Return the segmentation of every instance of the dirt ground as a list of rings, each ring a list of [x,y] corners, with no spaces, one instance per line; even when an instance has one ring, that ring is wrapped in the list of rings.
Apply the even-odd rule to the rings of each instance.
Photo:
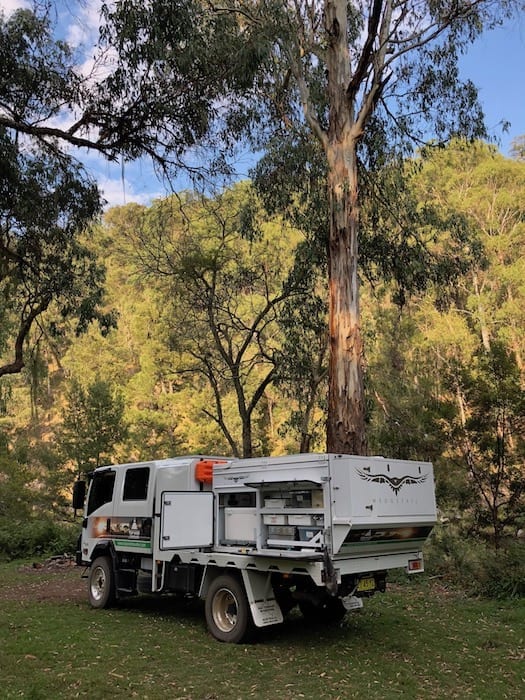
[[[55,557],[47,560],[36,562],[32,565],[24,565],[18,569],[24,580],[17,585],[4,586],[0,584],[0,599],[22,601],[26,600],[41,601],[54,601],[85,602],[87,598],[87,580],[81,577],[84,571],[83,567],[76,566],[74,561],[68,557]]]

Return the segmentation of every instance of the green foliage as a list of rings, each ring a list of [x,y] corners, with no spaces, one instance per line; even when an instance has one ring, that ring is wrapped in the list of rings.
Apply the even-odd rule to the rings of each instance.
[[[475,531],[486,535],[489,527],[496,548],[506,532],[523,516],[525,494],[522,487],[525,452],[522,436],[523,410],[523,332],[523,284],[524,214],[525,171],[522,164],[503,159],[491,147],[475,143],[471,148],[456,143],[448,149],[432,153],[423,166],[420,181],[423,193],[464,214],[477,232],[486,253],[468,275],[464,275],[451,298],[452,305],[426,325],[430,351],[434,353],[440,368],[440,402],[456,406],[447,426],[450,443],[443,456],[469,474],[469,490],[475,495]]]
[[[320,169],[328,171],[330,224],[309,227],[321,246],[328,229],[333,235],[328,269],[334,301],[338,293],[345,312],[330,320],[332,329],[350,315],[358,318],[343,332],[357,350],[354,357],[344,351],[336,333],[332,334],[329,371],[328,434],[337,447],[365,449],[357,266],[359,201],[355,199],[361,177],[356,168],[358,142],[363,142],[361,162],[371,171],[383,160],[385,144],[396,142],[403,153],[429,134],[429,127],[440,141],[458,133],[471,139],[485,134],[474,85],[459,80],[458,61],[461,52],[484,30],[498,24],[513,9],[513,3],[483,1],[467,6],[402,2],[398,8],[405,21],[400,23],[388,4],[332,3],[313,9],[298,5],[227,3],[220,8],[191,1],[141,3],[133,1],[102,5],[103,25],[96,60],[102,64],[107,53],[113,57],[100,82],[80,84],[65,46],[54,40],[46,12],[19,12],[5,29],[15,57],[10,66],[14,84],[31,95],[34,89],[27,77],[33,71],[42,79],[44,106],[52,116],[61,103],[74,109],[76,121],[66,129],[50,131],[38,118],[38,99],[26,115],[17,109],[17,96],[5,85],[7,114],[0,123],[51,145],[52,136],[96,149],[112,157],[136,158],[148,153],[167,172],[184,164],[186,150],[214,142],[216,156],[208,168],[216,175],[233,146],[247,136],[258,147],[273,149],[285,130],[303,145],[315,137],[323,160]],[[397,246],[389,271],[401,280],[400,302],[405,285],[420,289],[431,281],[444,281],[464,271],[468,256],[459,218],[445,216],[426,206],[417,211],[416,224],[432,237],[436,228],[449,228],[448,245],[454,252],[437,265],[410,230],[410,223],[399,222],[392,236]],[[352,290],[333,273],[348,261]],[[337,387],[337,377],[359,377],[354,386]],[[381,252],[384,241],[371,235],[369,249]],[[293,167],[294,157],[279,161],[277,166]],[[29,69],[16,76],[17,60]],[[345,211],[344,221],[336,221],[339,211]],[[247,435],[242,451],[251,450]],[[344,239],[343,246],[333,245],[337,237]],[[46,53],[52,69],[46,73]],[[287,180],[281,167],[279,182]],[[317,222],[324,207],[316,208]],[[340,303],[329,304],[329,314]],[[335,162],[353,165],[336,168]]]
[[[249,416],[253,453],[296,452],[298,443],[318,449],[325,414],[325,305],[323,245],[322,173],[305,160],[297,182],[307,182],[308,167],[312,176],[310,192],[287,190],[266,191],[268,206],[281,195],[294,208],[286,225],[276,216],[269,216],[246,184],[204,200],[188,193],[156,202],[150,207],[131,205],[108,211],[102,224],[92,228],[90,250],[106,264],[107,304],[117,310],[120,324],[103,337],[91,326],[84,335],[42,336],[25,373],[2,384],[0,417],[9,449],[0,469],[13,488],[0,479],[0,500],[9,504],[9,516],[18,521],[30,502],[44,518],[52,511],[66,515],[72,475],[71,463],[118,462],[192,453],[234,453],[225,425],[238,451],[242,452],[243,421],[235,375],[221,353],[245,352],[238,368],[247,410],[268,370],[274,371]],[[466,557],[473,540],[480,560],[468,561],[469,579],[498,587],[489,551],[495,540],[507,583],[500,584],[512,592],[510,539],[523,524],[523,421],[524,293],[523,164],[500,157],[490,146],[455,144],[448,149],[430,150],[406,168],[407,177],[398,178],[390,165],[375,180],[385,201],[374,209],[363,209],[363,227],[374,236],[373,225],[387,229],[386,243],[406,243],[402,266],[379,245],[371,255],[362,302],[366,342],[368,430],[372,454],[432,460],[436,466],[438,502],[442,516],[452,522]],[[101,382],[100,411],[77,423],[77,410],[66,406],[68,391],[85,418],[88,389]],[[105,434],[98,417],[118,425],[118,414],[129,432],[109,439],[99,460],[94,437]],[[253,321],[269,301],[282,298],[250,337]],[[397,195],[404,203],[396,217],[392,203]],[[287,225],[292,222],[305,224],[301,234]],[[77,388],[67,377],[83,378]],[[428,279],[423,278],[427,262],[432,266]],[[443,288],[449,273],[455,285]],[[65,446],[67,454],[58,454],[57,446]],[[66,435],[60,432],[66,415]]]
[[[291,286],[300,282],[303,291],[299,304],[297,298],[292,297],[284,302],[278,320],[282,336],[282,343],[276,373],[276,384],[280,392],[293,401],[289,417],[280,430],[284,434],[290,432],[296,437],[300,452],[308,452],[316,449],[322,449],[326,418],[327,355],[329,342],[327,324],[327,308],[322,281],[324,266],[313,247],[304,242],[296,249],[295,262],[289,277]]]
[[[436,392],[436,378],[432,358],[428,358],[417,322],[410,310],[410,306],[399,309],[398,304],[382,296],[378,289],[376,299],[368,293],[364,296],[365,308],[365,333],[369,371],[367,377],[369,447],[372,454],[381,454],[404,459],[426,459],[432,462],[439,458],[445,448],[447,436],[445,427],[454,415],[455,411],[448,402],[440,400]],[[398,302],[397,293],[394,287],[394,293]]]
[[[5,520],[25,518],[29,517],[31,512],[31,491],[29,484],[31,477],[31,472],[9,447],[7,436],[2,430],[0,434],[0,518]]]
[[[296,234],[288,228],[283,236],[284,225],[278,221],[267,221],[248,184],[242,183],[214,198],[185,197],[181,200],[173,198],[157,202],[145,214],[140,228],[130,232],[134,261],[149,283],[160,287],[165,307],[164,325],[169,334],[169,346],[178,356],[176,373],[179,384],[191,381],[206,386],[205,402],[200,410],[221,429],[228,451],[238,455],[250,456],[254,448],[253,424],[263,404],[264,393],[273,381],[280,343],[277,321],[279,310],[287,298],[298,297],[302,289],[302,281],[286,277],[291,262]]]
[[[10,559],[47,554],[73,553],[78,532],[78,525],[58,520],[63,505],[59,494],[61,485],[55,481],[56,473],[52,464],[47,464],[43,453],[38,472],[34,468],[35,460],[28,445],[20,440],[14,449],[9,446],[7,436],[4,432],[0,432],[0,559]]]
[[[220,169],[227,169],[225,156],[234,146],[233,126],[239,122],[246,123],[256,111],[252,106],[247,110],[246,93],[250,92],[255,71],[267,52],[264,31],[239,22],[235,13],[217,11],[192,0],[144,3],[131,1],[102,4],[100,38],[93,55],[94,69],[87,81],[66,42],[53,39],[57,23],[52,2],[35,3],[33,10],[16,10],[6,19],[1,14],[0,55],[4,69],[0,84],[4,114],[0,115],[0,124],[49,146],[59,155],[65,152],[64,143],[93,149],[113,159],[120,155],[130,159],[146,156],[153,158],[165,173],[183,167],[196,177],[206,172],[217,178]],[[217,147],[208,167],[195,167],[195,159],[185,163],[185,152],[196,145],[204,146],[206,142]],[[229,105],[228,125],[224,124],[222,104]],[[49,123],[59,112],[64,126]]]
[[[127,434],[127,427],[123,419],[124,411],[124,400],[121,392],[102,380],[97,381],[84,388],[78,380],[73,380],[66,394],[67,407],[64,412],[63,423],[59,438],[65,457],[75,463],[79,473],[89,471],[99,466],[106,461],[110,461],[116,444],[122,442]]]
[[[238,104],[245,104],[244,95],[250,91],[254,72],[261,60],[263,48],[254,29],[245,23],[242,27],[234,13],[217,11],[193,0],[154,0],[148,3],[134,2],[103,4],[102,11],[101,49],[115,52],[115,68],[91,93],[87,117],[93,120],[109,142],[111,153],[124,152],[128,158],[151,154],[166,167],[183,165],[185,151],[196,145],[213,144],[216,154],[209,169],[217,177],[219,168],[225,167],[225,152],[232,144],[231,127],[236,118],[231,115],[229,128],[217,133],[217,103],[223,101],[233,113]],[[204,163],[194,174],[205,171]],[[193,169],[191,165],[186,170],[191,173]]]
[[[256,93],[265,109],[263,137],[256,135],[256,144],[267,152],[258,174],[259,182],[272,183],[269,173],[274,171],[277,187],[287,179],[296,184],[309,170],[292,168],[297,161],[305,164],[308,138],[318,141],[321,166],[312,171],[326,170],[326,204],[316,211],[328,210],[327,225],[319,231],[324,241],[328,231],[327,259],[328,263],[330,345],[327,414],[328,450],[366,453],[362,340],[359,300],[359,269],[365,276],[373,254],[379,270],[398,277],[402,304],[405,286],[421,290],[432,281],[444,281],[465,272],[469,259],[459,216],[447,217],[430,205],[416,207],[398,194],[387,218],[375,217],[369,191],[362,186],[363,172],[372,173],[377,162],[384,169],[392,153],[405,157],[432,132],[441,143],[458,134],[471,139],[485,137],[483,116],[473,83],[460,80],[459,59],[461,52],[487,27],[495,26],[512,7],[511,3],[480,2],[472,5],[443,7],[441,3],[400,2],[393,13],[391,3],[362,4],[334,0],[313,10],[302,3],[277,7],[263,5],[250,12],[250,22],[266,25],[273,51],[272,60],[262,62]],[[448,230],[448,246],[442,247],[441,256],[429,255],[432,246],[424,239],[436,236],[436,230]],[[285,210],[302,205],[288,196],[286,192],[272,196]],[[359,209],[368,207],[372,220],[367,235]],[[289,132],[284,148],[278,145],[283,133]],[[389,192],[386,206],[394,202]],[[452,256],[442,254],[450,246]]]
[[[438,475],[438,502],[446,517],[454,518],[461,512],[461,533],[466,537],[474,534],[497,548],[523,523],[525,451],[523,440],[523,314],[525,289],[523,285],[524,215],[522,203],[525,185],[523,165],[502,158],[488,145],[455,143],[446,149],[426,151],[411,184],[418,203],[432,200],[444,219],[456,215],[473,234],[474,245],[470,243],[470,271],[457,268],[455,284],[444,294],[438,277],[430,281],[429,293],[408,298],[400,311],[392,307],[390,300],[395,288],[376,285],[374,297],[365,297],[374,306],[365,312],[369,371],[370,443],[374,452],[432,459]],[[436,236],[432,244],[438,251],[451,241],[446,229]]]
[[[455,527],[445,526],[432,536],[432,542],[427,552],[427,569],[447,582],[465,591],[470,595],[496,599],[525,598],[525,544],[518,540],[509,540],[496,551],[483,540],[465,536],[458,532],[457,523]]]
[[[74,318],[76,332],[83,332],[95,318],[104,332],[115,322],[111,313],[102,311],[104,272],[81,237],[91,220],[100,213],[101,203],[97,186],[78,162],[58,147],[51,131],[44,137],[32,140],[34,125],[51,118],[57,118],[66,105],[71,106],[82,92],[81,80],[74,72],[74,59],[65,43],[55,40],[49,14],[44,6],[37,14],[29,10],[17,10],[7,18],[0,16],[0,51],[3,70],[0,79],[0,94],[3,107],[0,122],[0,158],[3,164],[0,179],[0,317],[2,324],[0,335],[0,376],[20,372],[27,359],[27,342],[36,323],[40,324],[40,332],[54,338],[64,332],[64,322]]]
[[[458,57],[468,43],[507,14],[512,3],[479,2],[466,7],[444,3],[400,3],[403,23],[380,13],[389,5],[329,4],[313,8],[235,3],[218,8],[194,2],[129,2],[105,5],[100,49],[114,51],[115,63],[99,83],[82,83],[67,45],[54,40],[47,3],[35,13],[23,9],[0,21],[1,96],[0,135],[0,374],[27,372],[0,388],[0,408],[6,440],[1,466],[0,495],[4,513],[26,515],[27,484],[37,485],[42,512],[62,507],[70,473],[61,466],[52,442],[60,436],[69,458],[83,469],[120,454],[137,457],[214,448],[244,455],[280,448],[279,428],[291,426],[305,439],[319,420],[325,368],[324,295],[320,286],[331,212],[325,188],[336,154],[360,165],[334,191],[360,192],[360,200],[343,203],[353,215],[360,209],[360,272],[371,287],[366,300],[368,415],[373,452],[436,459],[444,508],[467,508],[462,528],[501,546],[523,516],[524,260],[525,180],[519,139],[511,162],[484,144],[453,142],[451,148],[426,147],[413,165],[395,159],[432,130],[439,142],[457,133],[470,138],[484,134],[474,86],[458,79]],[[303,232],[309,251],[292,264],[297,232],[267,216],[245,185],[202,201],[188,194],[158,202],[148,209],[135,205],[110,213],[89,247],[81,234],[101,208],[97,189],[81,167],[61,150],[57,138],[130,159],[149,153],[166,169],[183,165],[186,148],[213,141],[220,154],[208,166],[215,173],[242,134],[266,154],[255,173],[264,204]],[[119,330],[103,298],[103,258],[108,264],[107,287],[120,312]],[[63,369],[84,382],[71,388],[63,430],[60,404],[64,401]],[[50,129],[46,119],[61,117],[64,106],[74,110],[76,122],[65,129]],[[101,340],[88,325],[97,318],[108,337]],[[377,41],[378,27],[386,31],[387,43]],[[123,416],[131,423],[126,446]],[[340,13],[330,28],[331,12],[336,5]],[[357,243],[357,214],[351,241]],[[280,392],[270,385],[279,377]]]
[[[285,130],[277,134],[265,144],[265,151],[251,172],[254,186],[265,207],[272,215],[279,214],[286,217],[292,225],[304,233],[312,250],[312,256],[316,256],[320,264],[326,264],[326,252],[325,248],[328,238],[328,204],[326,194],[326,169],[320,145],[312,139],[305,128],[298,127],[293,130]]]
[[[395,283],[393,300],[401,307],[409,297],[430,289],[442,305],[449,303],[449,296],[461,277],[482,260],[483,249],[478,232],[462,211],[442,204],[422,195],[419,183],[422,160],[406,161],[390,157],[384,152],[380,169],[362,172],[361,242],[360,246],[361,274],[374,286],[386,281]]]
[[[44,119],[57,116],[65,104],[71,104],[79,95],[81,80],[74,70],[74,57],[66,44],[53,38],[53,27],[50,17],[43,2],[38,12],[27,9],[17,9],[7,19],[2,12],[0,16],[0,62],[3,68],[0,78],[0,93],[2,97],[3,109],[11,116],[28,124]]]
[[[481,531],[490,527],[494,544],[498,548],[504,535],[509,528],[514,529],[520,520],[525,524],[525,481],[523,477],[525,446],[523,435],[523,417],[525,413],[525,400],[518,369],[513,356],[497,343],[493,343],[489,353],[481,349],[468,367],[464,367],[456,385],[459,399],[462,403],[464,419],[457,420],[452,436],[460,450],[472,482],[472,487],[481,499],[476,510],[476,530]]]
[[[106,329],[112,317],[101,313],[103,269],[80,239],[80,233],[98,212],[100,204],[96,186],[86,176],[82,168],[66,157],[57,158],[54,154],[37,151],[30,155],[19,149],[19,145],[4,130],[0,130],[0,156],[4,164],[0,181],[0,313],[6,324],[0,340],[2,356],[7,352],[11,360],[0,367],[0,374],[19,372],[23,366],[23,344],[34,322],[49,309],[48,324],[50,334],[57,333],[63,320],[71,317],[77,319],[76,331],[81,333],[95,317]]]
[[[517,542],[508,544],[496,552],[492,550],[486,551],[486,557],[481,563],[480,570],[475,572],[477,577],[476,581],[475,592],[489,598],[503,599],[525,597],[525,545]]]
[[[69,522],[58,522],[48,517],[38,519],[34,516],[23,520],[16,520],[0,517],[0,559],[8,560],[65,554],[75,554],[79,530],[77,524]]]

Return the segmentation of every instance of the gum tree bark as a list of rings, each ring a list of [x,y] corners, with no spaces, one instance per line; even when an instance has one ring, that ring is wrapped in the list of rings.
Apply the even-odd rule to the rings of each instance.
[[[371,55],[372,45],[376,41],[382,18],[384,27],[388,26],[391,13],[389,3],[375,2],[369,19],[368,34],[358,66],[352,71],[348,41],[348,20],[347,3],[342,0],[326,0],[324,18],[328,45],[326,53],[327,77],[327,96],[329,108],[329,125],[322,138],[328,169],[327,185],[330,217],[328,251],[329,321],[330,342],[327,447],[329,451],[354,454],[366,454],[365,408],[363,372],[363,344],[360,321],[358,266],[359,253],[358,248],[359,218],[357,152],[357,145],[366,123],[374,108],[382,87],[379,72],[372,82],[359,112],[355,114],[357,93],[361,86]],[[384,62],[384,45],[380,46],[375,57],[377,68]]]

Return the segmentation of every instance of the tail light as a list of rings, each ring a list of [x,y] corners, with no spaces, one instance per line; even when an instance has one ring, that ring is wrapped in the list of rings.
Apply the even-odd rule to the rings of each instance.
[[[424,569],[423,559],[414,559],[408,561],[407,570],[408,573],[422,572]]]

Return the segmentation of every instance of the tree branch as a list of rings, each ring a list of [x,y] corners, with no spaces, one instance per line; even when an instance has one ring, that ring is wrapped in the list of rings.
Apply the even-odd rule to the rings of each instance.
[[[47,309],[50,303],[51,299],[47,298],[40,304],[31,310],[26,319],[22,321],[16,339],[14,349],[14,358],[13,362],[6,364],[0,368],[0,377],[9,374],[17,374],[23,369],[25,365],[23,357],[23,349],[24,343],[31,329],[32,324],[37,317]]]
[[[116,156],[110,152],[115,148],[112,144],[105,143],[91,139],[77,136],[67,130],[58,129],[53,127],[41,126],[37,126],[21,121],[16,120],[0,114],[0,125],[13,130],[39,139],[44,141],[49,145],[47,138],[53,138],[60,139],[78,147],[92,149],[104,154],[111,160],[115,160]]]
[[[372,11],[369,17],[368,24],[368,32],[366,40],[361,53],[359,61],[351,80],[347,88],[347,95],[351,100],[355,97],[368,70],[370,59],[372,52],[382,14],[383,4],[383,0],[374,0]]]

